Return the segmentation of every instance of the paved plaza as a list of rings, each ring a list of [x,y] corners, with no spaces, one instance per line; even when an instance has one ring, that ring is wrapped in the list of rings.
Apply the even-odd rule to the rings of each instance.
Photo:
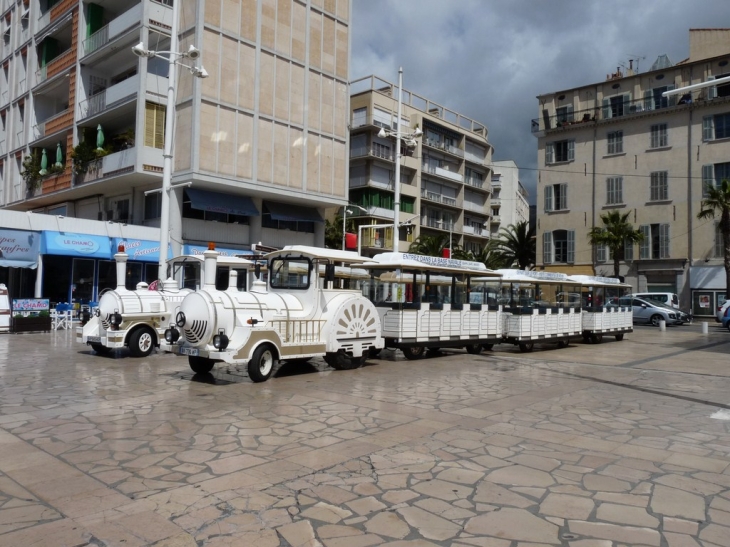
[[[193,377],[184,358],[160,354],[136,360],[123,351],[105,358],[74,342],[72,332],[0,336],[0,546],[329,547],[391,546],[526,547],[551,546],[590,547],[730,547],[730,334],[713,324],[705,336],[698,325],[660,329],[640,327],[621,342],[606,338],[600,346],[576,343],[562,350],[549,345],[526,355],[509,346],[475,356],[457,350],[415,362],[388,351],[356,371],[334,371],[319,360],[297,367],[284,365],[266,384],[251,384],[243,368],[218,367],[213,376]]]

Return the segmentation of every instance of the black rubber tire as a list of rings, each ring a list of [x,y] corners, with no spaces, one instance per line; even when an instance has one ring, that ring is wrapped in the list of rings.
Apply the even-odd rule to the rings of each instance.
[[[616,341],[622,341],[624,338],[624,334],[622,333],[618,334],[616,334],[615,337]]]
[[[129,337],[128,344],[131,356],[139,358],[149,356],[152,352],[157,343],[157,338],[155,333],[150,327],[141,327],[134,331]]]
[[[590,336],[588,333],[584,332],[583,334],[582,332],[582,338],[585,343],[590,343]]]
[[[189,365],[192,371],[197,374],[204,374],[209,373],[213,368],[215,364],[215,361],[207,358],[196,356],[188,356]]]
[[[472,355],[476,355],[480,354],[482,350],[482,346],[479,344],[471,344],[465,346],[465,349],[467,353]]]
[[[659,326],[659,322],[664,318],[660,315],[656,314],[651,316],[650,320],[650,324],[654,326]]]
[[[528,341],[524,342],[520,342],[518,345],[521,352],[526,353],[532,352],[532,351],[534,347],[534,342],[532,341]]]
[[[92,343],[90,344],[89,344],[93,351],[100,355],[107,355],[113,351],[113,348],[106,347],[99,343]]]
[[[590,339],[591,344],[600,344],[602,341],[602,334],[598,334],[594,333],[595,334],[591,334]]]
[[[569,343],[569,341],[565,340],[559,340],[557,343],[557,347],[562,349],[568,347]]]
[[[380,349],[374,348],[370,348],[368,351],[368,356],[371,358],[379,358],[382,350]]]
[[[366,356],[356,357],[349,356],[342,351],[338,351],[337,353],[327,353],[324,358],[325,362],[333,368],[337,370],[351,370],[362,366],[366,360]]]
[[[272,373],[277,361],[275,352],[269,344],[263,344],[257,347],[248,363],[248,373],[251,380],[255,383],[263,382],[269,379]]]
[[[402,351],[407,360],[417,360],[423,358],[425,354],[425,348],[422,346],[414,346],[416,347],[403,348]]]
[[[485,351],[491,351],[493,348],[494,344],[492,343],[484,343],[486,344],[482,344],[482,349]]]

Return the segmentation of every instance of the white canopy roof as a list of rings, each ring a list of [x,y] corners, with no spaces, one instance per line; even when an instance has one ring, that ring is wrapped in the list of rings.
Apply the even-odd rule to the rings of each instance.
[[[388,252],[376,255],[368,262],[362,264],[362,268],[385,270],[401,270],[430,271],[442,273],[459,273],[484,276],[492,276],[499,277],[496,273],[486,267],[483,263],[406,253]]]

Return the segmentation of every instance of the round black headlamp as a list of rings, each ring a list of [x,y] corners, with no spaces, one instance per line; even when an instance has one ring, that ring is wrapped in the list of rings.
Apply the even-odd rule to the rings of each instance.
[[[118,328],[121,324],[123,320],[122,315],[117,311],[119,310],[115,310],[113,314],[111,314],[110,319],[109,318],[110,323],[113,328]]]
[[[171,327],[166,329],[164,335],[166,342],[172,344],[178,341],[180,337],[180,333],[175,327]]]
[[[216,349],[221,350],[225,350],[229,343],[229,338],[225,333],[223,329],[221,329],[218,334],[214,335],[213,340],[213,344]]]

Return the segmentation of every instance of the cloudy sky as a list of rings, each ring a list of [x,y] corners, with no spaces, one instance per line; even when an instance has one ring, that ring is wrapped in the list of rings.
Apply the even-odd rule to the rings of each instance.
[[[673,64],[684,59],[689,55],[688,28],[730,28],[730,3],[726,0],[644,0],[614,0],[610,2],[586,0],[353,0],[351,79],[374,74],[396,84],[399,65],[404,69],[404,88],[486,124],[496,160],[513,159],[520,168],[520,178],[530,192],[533,204],[537,177],[537,139],[530,132],[530,119],[538,117],[537,95],[598,82],[633,58],[641,73],[647,71],[659,55],[666,53]]]

